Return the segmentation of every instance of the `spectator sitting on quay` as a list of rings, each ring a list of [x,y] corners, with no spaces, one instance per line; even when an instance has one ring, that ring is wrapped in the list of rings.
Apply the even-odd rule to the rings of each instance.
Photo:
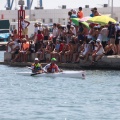
[[[45,53],[45,49],[43,43],[41,43],[37,52],[36,53],[36,57],[40,59],[39,60],[40,62],[44,60],[45,56],[44,58]]]
[[[115,25],[114,23],[110,22],[109,21],[108,32],[108,37],[110,41],[110,44],[114,45],[113,46],[114,55],[115,54],[117,54],[115,43],[116,32]]]
[[[54,49],[50,54],[50,59],[54,57],[55,58],[56,58],[58,62],[59,60],[59,56],[60,48],[60,44],[59,40],[56,40],[55,48]]]
[[[69,56],[70,47],[64,39],[63,41],[63,47],[62,51],[59,52],[59,54],[60,62],[64,62],[62,60],[62,56],[64,56],[64,61],[66,64],[67,60],[69,60],[68,56]]]
[[[16,61],[23,62],[27,62],[26,53],[28,51],[29,47],[29,42],[26,41],[26,38],[23,38],[22,40],[21,49],[19,49],[18,54],[14,57],[16,58],[12,59],[12,62],[18,62]]]
[[[43,43],[44,36],[43,35],[41,31],[39,30],[38,29],[38,34],[36,35],[35,46],[35,52],[37,52],[41,43]]]
[[[116,52],[119,56],[120,52],[120,29],[118,29],[116,33],[115,46],[116,44]]]
[[[112,43],[111,45],[109,40],[108,42],[104,49],[105,53],[106,56],[111,55],[115,54],[114,53],[113,49],[113,45]]]
[[[93,63],[96,62],[102,58],[105,52],[104,51],[103,47],[101,43],[101,41],[102,40],[98,39],[97,38],[95,46],[95,50],[92,55],[92,61],[91,65],[95,64]]]

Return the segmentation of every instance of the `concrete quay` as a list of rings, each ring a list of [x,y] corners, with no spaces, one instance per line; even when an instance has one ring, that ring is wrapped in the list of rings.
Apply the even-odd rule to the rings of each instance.
[[[8,42],[0,42],[0,51],[2,51],[6,50],[6,47]]]
[[[58,63],[59,67],[64,69],[79,70],[88,70],[86,69],[91,70],[93,69],[100,70],[98,69],[103,70],[120,70],[120,55],[114,55],[110,56],[103,56],[101,60],[97,62],[96,61],[94,65],[91,65],[91,57],[88,62],[84,63],[84,61],[82,60],[80,60],[80,63]],[[10,62],[11,58],[11,53],[9,53],[5,52],[4,55],[4,62],[0,62],[0,64],[5,65],[20,67],[24,67],[29,66],[34,62],[35,54],[36,53],[32,53],[29,57],[29,62],[24,63],[22,62],[13,62],[15,63]],[[48,54],[45,56],[47,60],[48,58],[49,60],[49,54]],[[48,63],[42,63],[43,66],[47,64]]]

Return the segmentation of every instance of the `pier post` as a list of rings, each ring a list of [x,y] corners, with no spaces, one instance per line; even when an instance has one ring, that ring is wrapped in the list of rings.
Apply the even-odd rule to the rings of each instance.
[[[18,33],[20,40],[22,37],[22,32],[21,23],[20,16],[22,16],[25,20],[25,10],[23,10],[23,5],[21,5],[20,8],[20,10],[18,10]]]

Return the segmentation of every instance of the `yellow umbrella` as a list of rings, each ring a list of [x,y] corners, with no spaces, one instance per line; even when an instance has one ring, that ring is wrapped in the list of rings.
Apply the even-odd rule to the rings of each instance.
[[[108,24],[109,21],[116,23],[116,21],[112,18],[108,16],[103,15],[101,16],[97,16],[93,17],[88,20],[87,21],[87,22],[91,22],[98,23],[103,25]]]

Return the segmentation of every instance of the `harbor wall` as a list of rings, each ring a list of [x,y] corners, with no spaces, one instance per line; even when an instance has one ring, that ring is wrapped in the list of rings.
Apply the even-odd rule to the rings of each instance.
[[[97,62],[96,61],[94,65],[91,64],[91,56],[87,62],[84,62],[84,60],[80,60],[80,63],[58,63],[58,64],[61,68],[70,69],[104,69],[108,70],[111,69],[116,70],[120,70],[120,55],[114,55],[110,56],[103,56],[102,59]],[[36,54],[34,53],[32,53],[29,57],[29,62],[25,63],[19,62],[13,62],[15,63],[11,62],[11,60],[12,54],[7,52],[5,52],[4,55],[4,62],[1,62],[0,64],[3,64],[13,66],[22,66],[20,67],[30,66],[32,62],[33,63],[34,61],[35,56],[36,58]],[[45,56],[48,61],[45,63],[41,63],[44,65],[48,63],[49,62],[48,58],[49,60],[50,56],[51,55],[47,54]]]

